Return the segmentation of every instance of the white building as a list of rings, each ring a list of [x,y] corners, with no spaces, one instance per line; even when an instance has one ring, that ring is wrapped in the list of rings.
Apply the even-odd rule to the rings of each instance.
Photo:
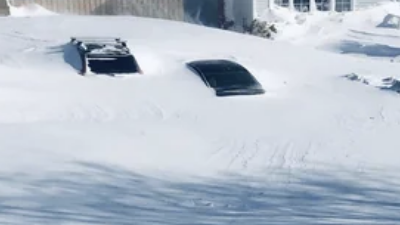
[[[373,5],[377,3],[385,1],[386,0],[277,0],[273,1],[265,0],[253,0],[254,7],[257,8],[259,7],[256,5],[263,5],[266,1],[269,6],[274,3],[277,5],[285,7],[292,7],[299,11],[308,11],[313,9],[323,11],[335,11],[340,12],[347,11],[351,11],[359,9]]]
[[[380,2],[389,1],[387,0],[270,0],[252,0],[253,6],[255,11],[257,11],[259,7],[263,7],[267,4],[270,8],[274,4],[285,7],[291,7],[299,11],[308,11],[313,8],[313,4],[315,3],[315,9],[322,11],[335,11],[339,12],[356,10],[376,4]]]
[[[248,24],[255,18],[259,18],[266,9],[271,8],[275,5],[283,7],[287,7],[297,11],[305,12],[310,11],[316,10],[323,11],[334,11],[338,12],[351,11],[359,9],[366,7],[385,1],[391,1],[389,0],[224,0],[225,4],[225,16],[228,21],[231,20],[235,22],[234,29],[239,31],[243,25]]]

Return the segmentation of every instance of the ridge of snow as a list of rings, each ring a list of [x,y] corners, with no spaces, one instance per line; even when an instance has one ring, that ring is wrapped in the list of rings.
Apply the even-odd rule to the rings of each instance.
[[[35,3],[30,3],[19,6],[15,6],[11,5],[9,1],[7,1],[8,7],[9,7],[10,17],[29,17],[48,16],[53,16],[58,15],[58,14],[47,9]]]
[[[338,13],[339,12],[325,12],[319,11],[304,13],[293,11],[286,8],[276,6],[272,9],[266,10],[264,14],[260,19],[271,22],[276,23],[279,33],[275,36],[275,40],[286,41],[296,44],[318,47],[329,44],[334,40],[341,38],[347,34],[350,29],[373,29],[383,22],[385,18],[388,14],[400,16],[400,4],[397,2],[383,2],[376,5],[355,11]]]

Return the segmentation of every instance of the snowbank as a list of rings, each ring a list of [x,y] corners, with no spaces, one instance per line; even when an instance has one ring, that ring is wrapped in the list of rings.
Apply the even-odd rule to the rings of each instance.
[[[13,17],[24,17],[43,16],[50,16],[57,15],[57,14],[37,4],[31,3],[33,4],[29,4],[17,7],[13,6],[9,4],[10,12],[10,16]]]
[[[352,81],[357,81],[362,83],[368,85],[375,87],[381,90],[390,91],[397,93],[400,93],[400,80],[396,78],[392,77],[389,77],[379,78],[379,76],[367,76],[351,73],[353,74],[348,74],[344,76],[346,78]]]
[[[295,23],[296,21],[296,17],[298,13],[292,11],[288,8],[278,6],[274,6],[274,8],[265,10],[260,19],[263,20],[270,22],[279,23]]]
[[[275,23],[278,29],[279,33],[276,37],[277,40],[288,40],[297,39],[304,36],[311,34],[315,35],[319,33],[324,25],[323,21],[331,15],[331,13],[323,12],[301,13],[302,12],[293,11],[287,8],[279,7],[276,6],[272,9],[266,10],[263,15],[260,19],[266,21],[270,22]]]
[[[385,2],[361,10],[350,12],[324,12],[320,11],[305,13],[295,11],[285,8],[275,6],[273,9],[266,10],[260,19],[269,22],[275,23],[279,33],[275,38],[275,40],[289,41],[293,43],[300,44],[310,45],[314,47],[318,47],[327,43],[330,43],[335,40],[344,38],[350,30],[358,30],[362,29],[366,30],[378,27],[397,27],[397,19],[400,14],[400,4],[395,2]]]
[[[400,4],[397,2],[382,2],[384,3],[377,4],[364,9],[353,12],[348,13],[344,13],[341,18],[343,23],[349,25],[353,25],[370,26],[375,27],[383,21],[385,17],[389,14],[400,15]]]
[[[322,18],[331,21],[349,24],[365,24],[365,22],[376,25],[380,23],[388,14],[400,15],[400,4],[397,2],[383,2],[367,8],[361,10],[350,12],[329,12],[321,11],[305,13],[291,10],[289,8],[276,6],[272,9],[265,10],[260,19],[265,21],[277,23],[292,24],[314,24],[320,22]]]

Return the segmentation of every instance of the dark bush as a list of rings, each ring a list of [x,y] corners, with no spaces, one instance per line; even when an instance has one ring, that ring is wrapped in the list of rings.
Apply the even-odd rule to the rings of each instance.
[[[245,33],[246,33],[264,38],[270,39],[274,36],[272,35],[275,34],[278,32],[275,25],[274,24],[270,24],[265,21],[261,21],[256,19],[254,19],[250,25],[246,28],[245,29]]]

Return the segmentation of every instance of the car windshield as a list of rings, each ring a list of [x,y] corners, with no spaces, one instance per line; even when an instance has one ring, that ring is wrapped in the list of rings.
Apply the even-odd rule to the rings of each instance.
[[[226,72],[227,71],[223,72],[207,73],[206,78],[210,84],[211,87],[222,88],[226,88],[234,86],[251,86],[256,84],[255,80],[248,72],[244,71],[230,71]]]

